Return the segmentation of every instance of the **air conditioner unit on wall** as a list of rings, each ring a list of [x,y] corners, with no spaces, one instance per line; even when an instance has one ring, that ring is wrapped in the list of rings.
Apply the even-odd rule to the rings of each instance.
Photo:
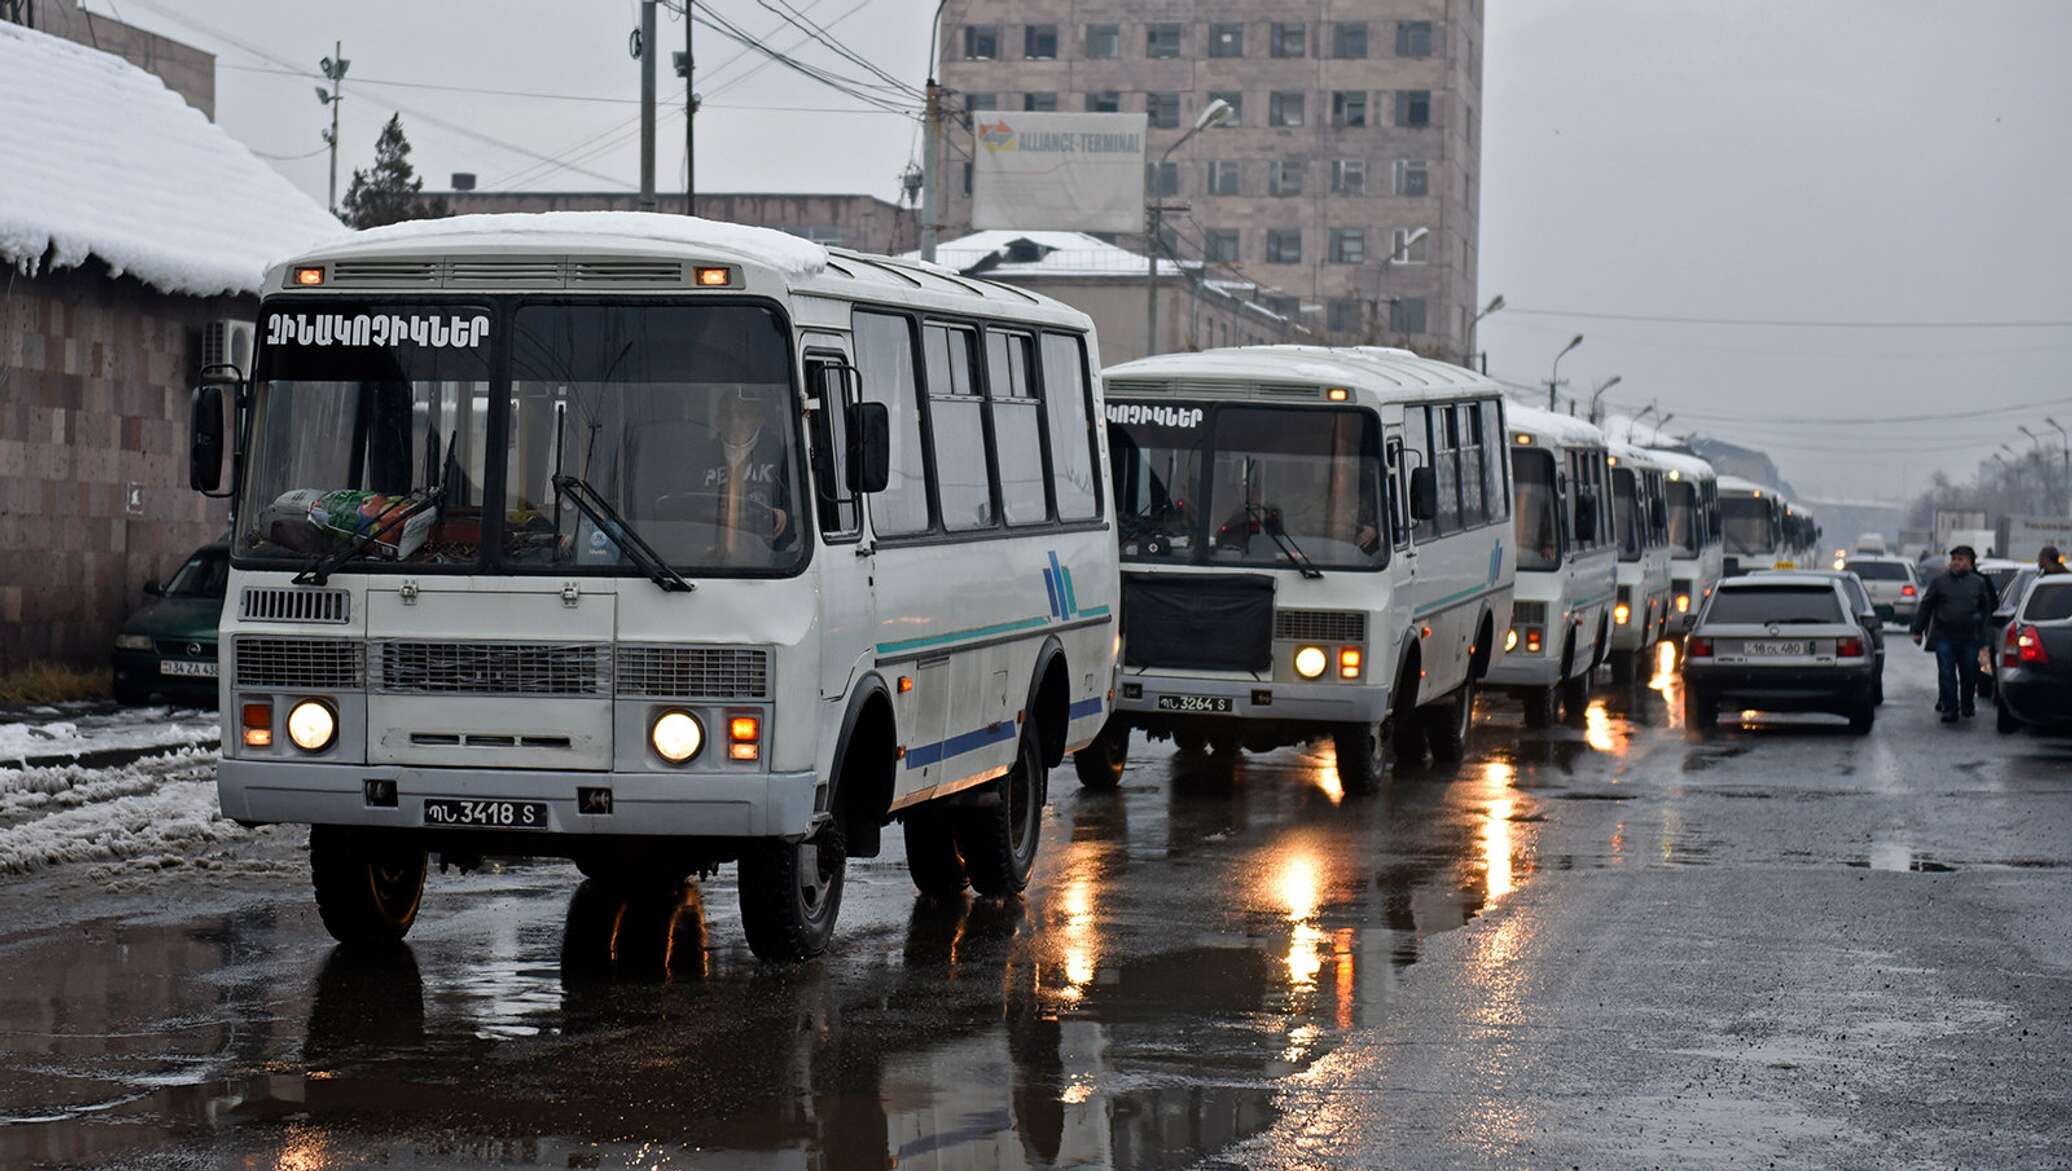
[[[247,378],[251,376],[256,324],[250,321],[235,319],[219,319],[208,322],[203,329],[202,354],[202,368],[226,364],[236,367],[242,376]]]

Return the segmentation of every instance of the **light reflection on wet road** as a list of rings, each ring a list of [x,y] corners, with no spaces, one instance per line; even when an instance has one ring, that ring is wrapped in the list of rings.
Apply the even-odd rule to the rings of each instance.
[[[1632,693],[1600,696],[1571,724],[1533,735],[1497,700],[1466,764],[1405,775],[1372,800],[1345,795],[1328,745],[1221,762],[1142,743],[1119,793],[1080,793],[1066,768],[1056,773],[1037,880],[1021,903],[917,901],[890,833],[886,858],[853,865],[837,946],[824,961],[792,969],[760,968],[742,944],[730,874],[696,889],[626,898],[548,863],[434,880],[410,948],[370,959],[330,948],[298,880],[276,873],[169,875],[131,896],[99,898],[77,875],[52,874],[7,890],[4,908],[60,898],[78,905],[55,926],[0,933],[0,954],[16,976],[0,984],[0,1167],[152,1161],[156,1158],[308,1169],[376,1162],[414,1166],[1183,1167],[1319,1124],[1316,1105],[1290,1119],[1288,1090],[1332,1075],[1334,1054],[1398,1023],[1412,981],[1474,980],[1474,1027],[1500,1033],[1527,1013],[1508,963],[1534,946],[1525,917],[1493,915],[1471,953],[1421,965],[1436,940],[1519,898],[1548,872],[1709,866],[1729,854],[1767,866],[1818,865],[1913,873],[1949,872],[1949,854],[1991,857],[1990,835],[1925,844],[1921,820],[1815,798],[1920,786],[1900,742],[1933,735],[1917,712],[1896,709],[1925,695],[1917,659],[1877,735],[1862,743],[1809,720],[1761,720],[1687,740],[1672,661]],[[1961,750],[1939,741],[1936,763],[1988,788],[2018,783],[2001,758],[2057,751],[2041,741],[1995,742],[1977,728]],[[1492,1091],[1473,1110],[1493,1151],[1530,1128],[1518,1100]],[[1780,814],[1772,797],[1777,769],[1807,770],[1807,810]],[[1475,1056],[1489,1084],[1501,1086],[1518,1056],[1506,1040]],[[280,833],[268,862],[296,861],[300,836]],[[2029,851],[2035,873],[2065,865],[2058,852]]]

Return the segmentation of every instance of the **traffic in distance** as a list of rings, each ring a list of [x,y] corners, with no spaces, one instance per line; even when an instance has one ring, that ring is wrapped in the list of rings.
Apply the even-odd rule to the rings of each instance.
[[[252,377],[219,367],[195,390],[191,481],[233,505],[229,547],[189,567],[223,598],[219,799],[232,820],[310,825],[309,862],[324,926],[346,945],[393,944],[413,926],[431,860],[468,870],[495,856],[559,855],[607,885],[661,888],[735,864],[746,942],[766,961],[813,957],[833,940],[849,859],[877,857],[895,824],[922,895],[1015,896],[1036,863],[1051,772],[1066,761],[1089,790],[1119,786],[1133,738],[1220,758],[1328,741],[1347,793],[1376,791],[1393,771],[1461,760],[1480,713],[1517,701],[1530,728],[1582,717],[1599,678],[1631,684],[1674,646],[1693,730],[1728,710],[1825,711],[1868,733],[1883,697],[1884,623],[1913,620],[1924,588],[1911,565],[1868,551],[1824,568],[1815,514],[1772,488],[1720,474],[1695,454],[1618,443],[1585,421],[1516,404],[1483,375],[1393,348],[1275,345],[1159,355],[1102,370],[1095,322],[1055,300],[978,277],[698,219],[570,213],[428,221],[365,232],[270,271]],[[2004,697],[2002,728],[2064,721],[2072,594],[2058,581],[2009,583],[1985,688]]]

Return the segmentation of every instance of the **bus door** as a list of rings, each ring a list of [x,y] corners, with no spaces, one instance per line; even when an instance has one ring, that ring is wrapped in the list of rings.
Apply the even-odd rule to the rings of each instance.
[[[847,409],[859,400],[859,386],[846,339],[826,334],[808,334],[803,341],[812,501],[822,550],[812,563],[819,582],[820,696],[831,703],[845,699],[852,681],[869,666],[876,625],[873,561],[861,539],[863,500],[849,489],[847,479]]]

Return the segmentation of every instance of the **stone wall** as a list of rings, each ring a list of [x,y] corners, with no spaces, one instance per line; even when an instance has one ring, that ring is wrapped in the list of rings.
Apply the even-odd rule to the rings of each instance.
[[[253,317],[254,303],[234,298],[206,299],[165,295],[90,261],[87,266],[31,277],[0,269],[0,675],[41,659],[88,666],[104,662],[120,621],[144,602],[143,582],[169,576],[194,548],[223,534],[228,508],[189,491],[186,471],[189,390],[198,372],[202,326],[216,317]]]
[[[74,0],[37,0],[34,11],[37,31],[108,52],[162,79],[171,89],[213,121],[215,104],[215,55],[127,24],[102,13],[88,13]]]

